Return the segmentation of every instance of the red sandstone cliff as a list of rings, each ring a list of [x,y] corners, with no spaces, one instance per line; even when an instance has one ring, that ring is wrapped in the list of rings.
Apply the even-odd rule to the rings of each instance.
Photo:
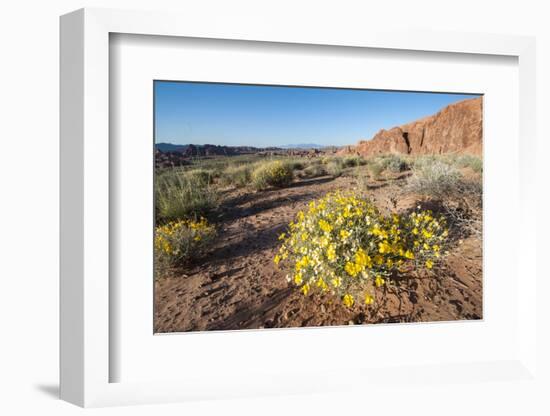
[[[458,102],[450,105],[435,114],[404,125],[387,130],[382,129],[369,141],[362,140],[355,146],[350,146],[340,151],[342,153],[356,153],[367,156],[385,153],[422,154],[456,153],[482,155],[482,97]]]

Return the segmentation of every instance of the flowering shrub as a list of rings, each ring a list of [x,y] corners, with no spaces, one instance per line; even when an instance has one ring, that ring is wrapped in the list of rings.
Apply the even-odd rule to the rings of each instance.
[[[255,188],[261,190],[268,188],[270,186],[282,188],[283,187],[289,186],[293,178],[293,172],[292,168],[289,164],[278,161],[274,161],[272,162],[262,163],[252,172],[252,181]]]
[[[155,244],[155,255],[157,271],[161,274],[174,265],[184,264],[190,260],[203,254],[205,250],[216,234],[214,226],[210,225],[204,217],[198,221],[188,220],[183,220],[171,222],[156,228],[154,244]]]
[[[316,290],[337,295],[348,308],[359,302],[369,305],[375,302],[375,288],[385,285],[391,273],[420,268],[432,269],[440,257],[448,234],[443,218],[434,218],[432,212],[417,210],[408,215],[383,216],[370,201],[347,193],[336,192],[328,194],[320,200],[310,202],[307,210],[299,212],[295,221],[290,223],[288,232],[281,235],[282,244],[274,260],[276,264],[287,261],[292,267],[292,273],[286,277],[299,287],[304,295]]]

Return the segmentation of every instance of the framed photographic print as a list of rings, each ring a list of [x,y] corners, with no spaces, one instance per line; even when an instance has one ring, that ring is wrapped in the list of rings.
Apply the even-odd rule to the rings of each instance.
[[[336,88],[256,85],[155,80],[154,84],[155,164],[155,332],[172,332],[303,327],[353,324],[482,319],[482,95],[389,91]],[[349,145],[363,134],[372,139]],[[317,143],[302,143],[301,137],[317,139]],[[399,119],[402,125],[388,128]]]
[[[401,387],[460,381],[498,397],[497,382],[538,384],[535,374],[536,323],[526,317],[536,315],[536,274],[534,254],[527,243],[534,238],[536,218],[527,214],[535,204],[529,178],[534,168],[534,41],[530,38],[473,34],[427,33],[303,31],[254,23],[237,31],[230,21],[205,27],[188,16],[87,9],[61,17],[61,395],[66,401],[88,406],[344,391],[369,391],[382,396],[397,378]]]

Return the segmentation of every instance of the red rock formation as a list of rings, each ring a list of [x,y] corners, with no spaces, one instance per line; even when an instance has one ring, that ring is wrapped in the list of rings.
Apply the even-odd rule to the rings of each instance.
[[[387,153],[416,154],[430,154],[453,153],[482,155],[482,97],[457,102],[444,108],[436,114],[389,130],[381,130],[369,141],[360,141],[356,146],[343,148],[339,153],[355,153],[365,156]]]

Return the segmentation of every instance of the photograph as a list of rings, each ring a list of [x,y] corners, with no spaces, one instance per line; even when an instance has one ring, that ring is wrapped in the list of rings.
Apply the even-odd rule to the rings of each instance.
[[[483,319],[483,95],[470,92],[401,91],[307,86],[240,84],[209,82],[157,80],[153,81],[154,227],[151,246],[154,253],[154,333],[248,330],[476,320]]]

